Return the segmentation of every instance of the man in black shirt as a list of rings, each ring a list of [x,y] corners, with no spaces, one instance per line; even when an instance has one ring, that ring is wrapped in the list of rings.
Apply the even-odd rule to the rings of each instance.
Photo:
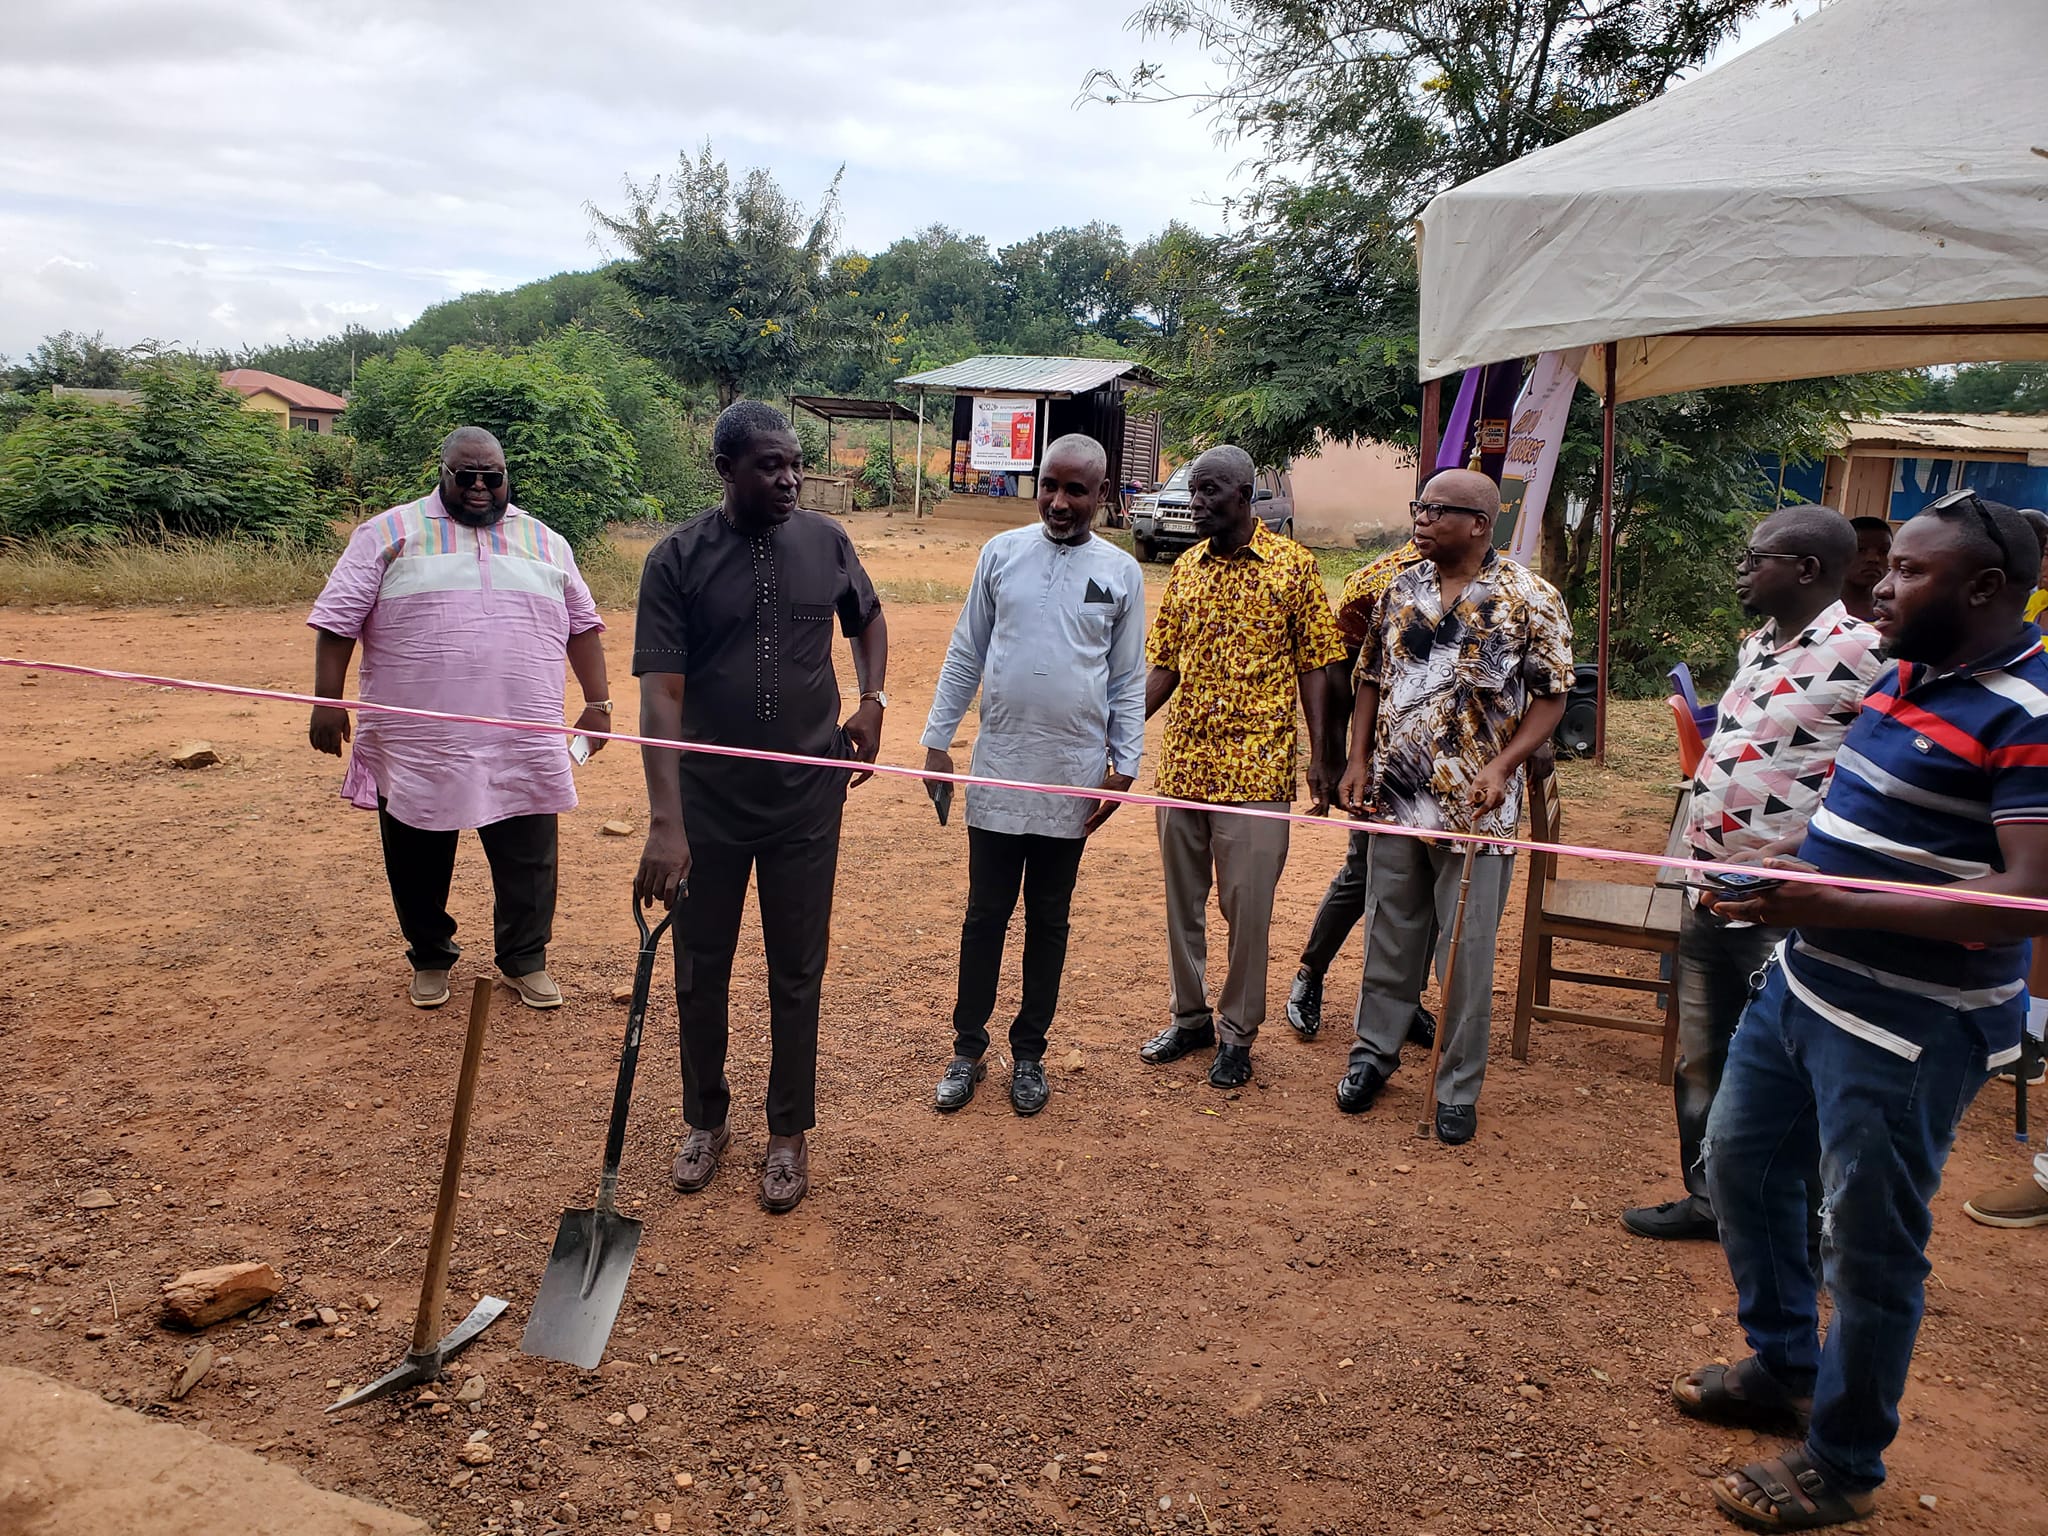
[[[843,528],[824,515],[797,507],[802,451],[785,418],[766,405],[743,400],[724,410],[713,431],[714,464],[726,487],[722,505],[675,528],[648,555],[640,587],[633,669],[641,678],[641,733],[649,737],[866,762],[876,759],[884,710],[887,640],[880,602]],[[750,869],[757,873],[769,995],[772,1059],[767,1098],[769,1143],[761,1200],[772,1213],[793,1210],[809,1187],[805,1133],[814,1123],[819,1010],[844,796],[870,774],[644,747],[651,822],[634,889],[641,904],[687,902],[675,939],[686,1135],[673,1175],[677,1189],[693,1193],[709,1183],[730,1140],[725,1066],[730,977]],[[841,726],[831,629],[834,615],[852,644],[860,704]]]

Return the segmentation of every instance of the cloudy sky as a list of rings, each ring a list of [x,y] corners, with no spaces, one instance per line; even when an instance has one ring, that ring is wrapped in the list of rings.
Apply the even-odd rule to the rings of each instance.
[[[651,177],[707,138],[734,169],[762,164],[808,205],[843,161],[844,243],[865,250],[937,221],[1004,243],[1042,228],[1104,218],[1139,237],[1177,216],[1213,228],[1241,157],[1179,108],[1073,108],[1086,69],[1162,57],[1187,81],[1204,77],[1203,61],[1123,32],[1132,0],[1036,0],[1021,9],[926,0],[860,5],[835,0],[519,0],[357,0],[346,6],[281,5],[272,0],[44,0],[11,8],[0,53],[0,355],[19,355],[59,328],[209,347],[405,322],[439,299],[596,263],[585,201],[618,207],[622,177]],[[1748,28],[1738,46],[1749,46],[1791,22],[1782,10]]]

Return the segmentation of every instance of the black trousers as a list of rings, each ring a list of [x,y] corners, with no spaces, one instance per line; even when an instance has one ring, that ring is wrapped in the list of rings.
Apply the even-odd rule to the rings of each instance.
[[[550,814],[513,817],[476,829],[493,875],[496,965],[506,975],[523,976],[544,968],[556,903],[558,862],[558,817]],[[379,800],[379,824],[387,877],[411,964],[419,970],[450,970],[462,951],[453,940],[457,925],[446,909],[460,833],[417,829],[395,819]]]
[[[693,840],[688,894],[674,929],[685,1119],[693,1129],[714,1130],[726,1124],[732,1096],[724,1071],[728,1047],[730,981],[750,871],[756,878],[767,969],[771,1059],[766,1110],[771,1135],[799,1135],[815,1125],[815,1096],[821,989],[826,966],[840,830],[836,814],[826,832],[802,840],[749,850]]]
[[[969,826],[969,901],[962,929],[958,986],[954,1021],[956,1054],[979,1059],[990,1044],[987,1026],[993,1012],[1007,930],[1021,890],[1026,910],[1021,1006],[1010,1030],[1011,1055],[1015,1061],[1042,1060],[1057,1005],[1068,941],[1070,906],[1086,839],[998,832]]]
[[[1369,876],[1371,835],[1361,832],[1350,835],[1345,861],[1330,884],[1316,912],[1301,959],[1302,967],[1320,977],[1335,959],[1365,911]]]

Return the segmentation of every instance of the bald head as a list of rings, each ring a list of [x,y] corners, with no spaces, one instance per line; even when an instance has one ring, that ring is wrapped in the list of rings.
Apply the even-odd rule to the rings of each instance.
[[[1244,487],[1248,494],[1255,480],[1255,466],[1249,454],[1235,445],[1220,445],[1205,452],[1196,459],[1190,471],[1190,481],[1206,472],[1220,479],[1227,485]]]
[[[1440,472],[1431,478],[1425,486],[1420,499],[1426,503],[1439,503],[1483,514],[1490,523],[1498,517],[1501,505],[1498,486],[1484,474],[1466,469],[1452,469]]]
[[[1041,465],[1048,468],[1057,462],[1063,474],[1069,473],[1092,482],[1099,482],[1107,478],[1108,470],[1107,453],[1102,444],[1086,434],[1071,433],[1054,440],[1048,447]]]
[[[473,459],[494,457],[498,467],[503,468],[504,454],[499,440],[488,430],[475,426],[459,426],[446,437],[441,446],[441,462],[446,467],[458,468],[470,465]]]
[[[1767,517],[1757,530],[1751,545],[1756,548],[1786,551],[1810,556],[1817,562],[1821,586],[1832,595],[1838,591],[1857,555],[1857,531],[1853,524],[1832,507],[1802,504],[1781,508]]]

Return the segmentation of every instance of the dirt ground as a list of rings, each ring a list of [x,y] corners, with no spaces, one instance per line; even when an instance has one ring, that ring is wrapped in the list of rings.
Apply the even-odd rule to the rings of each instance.
[[[1084,864],[1046,1112],[1021,1121],[1007,1107],[1003,1058],[969,1110],[941,1119],[928,1100],[944,1058],[966,863],[960,822],[941,832],[915,785],[877,780],[853,793],[839,884],[810,1199],[790,1218],[757,1207],[766,1052],[758,930],[750,924],[735,979],[735,1150],[708,1192],[683,1198],[665,1180],[681,1127],[671,996],[656,994],[621,1195],[648,1225],[608,1361],[593,1374],[520,1356],[515,1347],[562,1207],[592,1198],[634,944],[627,894],[640,839],[603,836],[609,817],[645,825],[637,759],[611,750],[581,773],[582,808],[567,819],[553,969],[572,1001],[549,1016],[498,999],[465,1180],[451,1311],[490,1291],[513,1305],[460,1365],[485,1379],[478,1404],[387,1403],[329,1420],[323,1405],[403,1356],[462,1034],[462,1009],[415,1013],[370,821],[337,799],[338,766],[308,750],[298,708],[0,671],[1,959],[0,1359],[74,1382],[452,1531],[1117,1532],[1681,1533],[1724,1529],[1703,1485],[1755,1445],[1672,1414],[1665,1385],[1682,1368],[1744,1349],[1717,1249],[1642,1243],[1617,1225],[1619,1209],[1677,1189],[1671,1107],[1650,1039],[1551,1025],[1520,1065],[1506,1051],[1522,895],[1502,925],[1493,1056],[1476,1142],[1454,1151],[1416,1137],[1419,1067],[1358,1120],[1333,1108],[1361,952],[1356,936],[1330,977],[1332,1027],[1305,1045],[1278,1018],[1287,975],[1343,839],[1298,830],[1274,919],[1273,1007],[1250,1089],[1215,1093],[1197,1060],[1148,1069],[1134,1048],[1163,1022],[1166,988],[1158,863],[1146,817],[1118,814]],[[2048,1349],[2039,1330],[2048,1234],[1978,1229],[1959,1209],[1975,1187],[2020,1176],[2008,1089],[1993,1087],[1970,1112],[1937,1208],[1926,1321],[1875,1530],[2048,1533]],[[302,689],[312,650],[298,610],[0,612],[0,652]],[[182,1403],[167,1394],[194,1343],[155,1324],[158,1286],[181,1269],[254,1257],[277,1264],[289,1288],[263,1315],[213,1329],[219,1364]],[[1653,710],[1630,716],[1655,760],[1567,770],[1568,839],[1657,848],[1670,802]],[[935,602],[893,606],[887,759],[910,763],[954,611]],[[878,580],[964,584],[984,528],[857,523]],[[452,905],[470,945],[457,988],[489,963],[487,876],[467,840]],[[611,614],[615,695],[631,721],[630,614]],[[167,751],[203,736],[225,761],[201,772],[168,768]],[[495,1454],[473,1469],[456,1454],[477,1430]]]

